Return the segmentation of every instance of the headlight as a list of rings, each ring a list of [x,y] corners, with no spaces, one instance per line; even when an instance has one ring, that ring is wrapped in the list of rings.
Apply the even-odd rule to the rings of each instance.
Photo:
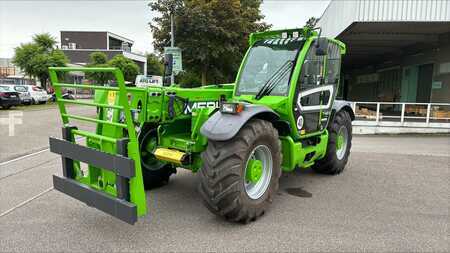
[[[242,112],[244,109],[244,105],[240,103],[222,103],[221,106],[220,110],[222,113],[235,114]]]

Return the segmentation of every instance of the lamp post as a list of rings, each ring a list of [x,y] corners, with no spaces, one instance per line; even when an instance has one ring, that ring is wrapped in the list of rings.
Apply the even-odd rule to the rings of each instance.
[[[171,30],[171,47],[173,48],[175,45],[174,27],[174,6],[171,6],[170,16]],[[171,79],[171,84],[174,84],[174,74],[172,70]]]

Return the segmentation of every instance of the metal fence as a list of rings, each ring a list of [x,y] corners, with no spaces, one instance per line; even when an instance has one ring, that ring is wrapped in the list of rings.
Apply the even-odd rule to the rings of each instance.
[[[354,125],[365,126],[373,126],[414,127],[450,128],[450,103],[413,103],[391,102],[353,102],[352,105],[356,117]]]

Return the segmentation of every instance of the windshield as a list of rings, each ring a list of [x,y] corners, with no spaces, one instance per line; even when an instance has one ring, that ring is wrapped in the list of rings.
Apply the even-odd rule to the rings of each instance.
[[[6,86],[0,86],[0,91],[10,91],[10,87]]]
[[[15,91],[22,92],[26,92],[27,90],[27,88],[23,86],[15,86],[14,89]]]
[[[269,39],[256,42],[249,52],[244,66],[237,84],[237,90],[236,95],[245,94],[256,94],[266,82],[268,82],[287,61],[295,61],[298,51],[302,48],[304,41],[299,38],[290,38],[288,39]],[[289,83],[292,69],[295,64],[292,64],[289,71],[288,71],[278,80],[275,87],[271,93],[273,95],[286,95],[288,92]]]

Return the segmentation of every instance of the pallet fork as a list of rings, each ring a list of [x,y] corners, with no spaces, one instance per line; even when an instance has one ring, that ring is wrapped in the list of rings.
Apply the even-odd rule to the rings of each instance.
[[[138,217],[146,214],[146,200],[142,176],[138,143],[135,129],[128,101],[128,94],[122,73],[117,68],[89,68],[51,67],[50,72],[50,77],[55,90],[56,98],[64,126],[62,130],[62,139],[50,137],[50,151],[62,156],[63,177],[53,175],[53,183],[55,189],[130,224],[134,224]],[[117,82],[117,87],[94,85],[83,85],[60,83],[58,77],[58,73],[66,73],[71,71],[92,72],[104,72],[113,74]],[[92,102],[62,99],[62,87],[67,88],[87,88],[95,90],[96,100]],[[66,104],[75,104],[96,107],[98,112],[95,118],[71,114],[67,113]],[[83,121],[96,124],[96,133],[80,130],[69,122],[71,120]],[[79,144],[76,137],[82,137],[86,139],[86,145]],[[83,173],[80,162],[88,164],[88,171]]]

